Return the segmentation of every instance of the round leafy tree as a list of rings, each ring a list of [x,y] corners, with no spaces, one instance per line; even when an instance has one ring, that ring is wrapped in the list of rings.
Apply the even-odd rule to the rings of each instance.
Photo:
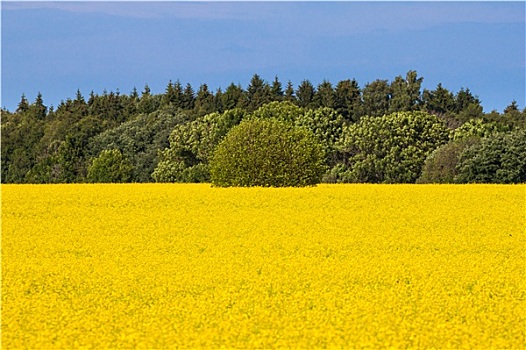
[[[357,123],[344,128],[339,144],[341,156],[344,160],[344,165],[335,167],[331,172],[336,181],[341,182],[396,183],[414,183],[420,175],[427,156],[435,149],[449,140],[449,131],[443,122],[435,116],[422,112],[401,112],[379,117],[364,117]]]
[[[526,129],[517,129],[509,133],[502,133],[494,134],[484,138],[478,143],[464,150],[456,167],[458,173],[455,180],[460,183],[526,183]]]
[[[234,127],[230,131],[214,152],[210,166],[211,181],[213,185],[223,187],[234,186],[295,187],[315,185],[320,182],[325,170],[325,161],[323,149],[313,134],[305,128],[297,127],[275,119],[263,119],[251,118]]]
[[[133,167],[117,148],[110,150],[103,150],[98,157],[94,159],[88,169],[87,178],[89,182],[98,183],[113,183],[128,182],[130,179],[133,171]]]

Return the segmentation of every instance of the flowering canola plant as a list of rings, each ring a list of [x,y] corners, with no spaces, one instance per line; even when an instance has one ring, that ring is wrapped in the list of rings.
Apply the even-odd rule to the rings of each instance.
[[[323,185],[307,188],[214,188],[206,184],[145,184],[77,185],[2,185],[2,349],[137,348],[500,348],[525,348],[526,291],[525,272],[525,185]]]

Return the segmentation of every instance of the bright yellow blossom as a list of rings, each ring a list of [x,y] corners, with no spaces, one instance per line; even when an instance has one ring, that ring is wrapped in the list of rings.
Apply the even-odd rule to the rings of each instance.
[[[523,349],[525,345],[525,189],[525,185],[321,185],[309,188],[213,188],[209,185],[127,184],[119,185],[2,185],[2,349],[137,348],[473,348]]]

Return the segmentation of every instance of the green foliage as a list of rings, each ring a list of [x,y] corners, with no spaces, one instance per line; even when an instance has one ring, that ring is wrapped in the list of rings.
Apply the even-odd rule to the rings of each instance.
[[[450,132],[439,118],[423,112],[402,112],[379,117],[363,117],[358,124],[353,124],[345,128],[339,144],[339,148],[344,166],[340,166],[332,172],[332,181],[345,182],[398,183],[413,183],[420,175],[425,159],[434,149],[448,141]]]
[[[271,102],[272,91],[270,85],[266,82],[258,75],[254,74],[247,89],[246,95],[247,97],[247,105],[246,107],[247,111],[251,112],[255,110],[261,106],[267,103]]]
[[[273,118],[286,122],[294,124],[305,112],[305,110],[288,101],[279,102],[275,101],[264,105],[259,108],[250,115],[253,117],[266,119]]]
[[[445,88],[439,83],[434,91],[430,91],[424,88],[423,97],[423,102],[426,110],[431,113],[436,114],[446,114],[449,112],[454,110],[455,106],[455,101],[454,96],[449,90]]]
[[[2,112],[1,140],[2,180],[3,183],[23,183],[28,182],[28,174],[36,162],[37,145],[44,133],[44,121],[34,118],[29,111],[22,113],[10,113]]]
[[[318,144],[314,135],[305,128],[295,127],[288,123],[272,118],[270,119],[250,119],[233,128],[215,150],[210,166],[211,180],[215,186],[263,186],[267,187],[302,186],[309,186],[319,183],[325,170],[323,148]]]
[[[328,165],[331,166],[335,165],[337,156],[336,143],[341,137],[345,123],[344,119],[338,112],[330,108],[325,107],[307,111],[303,114],[298,115],[295,119],[295,124],[306,128],[313,133],[322,147],[326,156]]]
[[[335,92],[332,85],[329,81],[325,80],[320,84],[319,84],[314,96],[314,103],[316,107],[323,107],[334,108],[336,100],[335,96]]]
[[[200,117],[215,111],[214,95],[208,90],[207,84],[202,84],[198,90],[194,105],[194,114],[198,117]]]
[[[363,102],[364,114],[368,116],[381,116],[387,113],[389,109],[390,87],[387,80],[376,80],[366,85],[363,91]]]
[[[389,102],[390,106],[389,109],[391,113],[396,112],[417,110],[421,102],[420,99],[421,91],[420,91],[423,78],[417,78],[417,74],[416,71],[409,71],[407,74],[405,79],[400,76],[396,77],[390,86],[391,97]]]
[[[232,127],[240,123],[245,114],[244,110],[239,109],[235,109],[220,113],[212,113],[191,122],[176,125],[169,137],[170,147],[163,150],[160,154],[160,160],[152,174],[152,178],[157,182],[205,182],[209,180],[208,163],[213,151],[215,148]]]
[[[346,120],[357,122],[362,115],[363,106],[362,101],[361,91],[357,81],[353,79],[354,80],[343,80],[338,83],[335,90],[335,96],[334,107],[342,117]]]
[[[301,107],[306,108],[313,108],[315,105],[314,97],[316,92],[314,87],[310,81],[306,79],[302,81],[297,90],[296,93],[297,104]]]
[[[417,183],[455,183],[456,176],[458,175],[457,167],[462,153],[465,149],[477,143],[480,139],[477,137],[464,137],[441,146],[432,152],[427,158],[424,165],[421,176],[417,179]]]
[[[115,183],[128,182],[131,178],[133,166],[129,162],[118,149],[111,150],[103,150],[98,157],[94,158],[88,169],[87,178],[88,181],[94,183]]]
[[[518,129],[510,133],[502,133],[494,134],[482,139],[480,142],[464,150],[461,155],[459,163],[457,167],[458,174],[456,178],[456,182],[463,183],[522,183],[526,182],[526,129]]]
[[[172,114],[169,109],[165,110],[161,110],[148,114],[141,114],[115,128],[103,132],[94,137],[91,141],[88,148],[90,156],[95,156],[104,150],[119,149],[133,166],[133,172],[131,178],[131,182],[148,182],[152,181],[151,175],[159,161],[158,149],[163,149],[169,146],[169,136],[172,129],[187,120],[187,116],[183,113]]]
[[[326,163],[333,168],[324,178],[328,181],[374,181],[388,182],[403,178],[405,182],[413,178],[413,169],[405,177],[386,175],[395,172],[390,164],[397,164],[400,172],[404,167],[396,157],[406,156],[412,146],[407,146],[398,129],[385,130],[376,134],[381,145],[394,138],[391,149],[400,148],[397,152],[374,150],[348,152],[345,148],[334,146],[342,136],[344,124],[357,122],[364,116],[379,117],[388,112],[424,110],[439,117],[451,129],[457,129],[450,134],[457,141],[474,136],[487,137],[496,132],[507,132],[526,127],[526,109],[520,110],[515,100],[500,113],[495,110],[484,114],[478,98],[465,87],[455,94],[438,84],[435,90],[420,91],[422,80],[415,71],[408,71],[405,77],[398,76],[392,81],[376,80],[361,89],[356,80],[342,80],[335,85],[325,80],[315,88],[309,80],[303,80],[296,90],[290,80],[284,88],[276,75],[271,85],[255,74],[246,90],[232,82],[224,91],[219,88],[214,93],[203,83],[196,94],[191,85],[170,81],[163,94],[154,94],[146,84],[141,94],[135,87],[129,95],[104,91],[100,96],[92,91],[86,101],[78,89],[73,99],[67,98],[55,108],[46,106],[40,92],[32,103],[23,95],[14,113],[2,109],[1,166],[1,179],[3,183],[49,183],[84,182],[92,159],[105,150],[118,149],[133,166],[132,182],[150,182],[154,173],[156,181],[210,181],[208,162],[215,148],[228,131],[245,117],[266,119],[275,118],[296,126],[302,126],[313,132],[326,154]],[[452,146],[441,151],[447,153],[457,148]],[[354,165],[349,163],[361,157],[362,161]]]
[[[463,124],[458,128],[453,131],[453,140],[457,141],[458,140],[474,137],[486,137],[491,135],[499,131],[496,123],[488,123],[479,118],[475,118],[477,119],[472,119]]]

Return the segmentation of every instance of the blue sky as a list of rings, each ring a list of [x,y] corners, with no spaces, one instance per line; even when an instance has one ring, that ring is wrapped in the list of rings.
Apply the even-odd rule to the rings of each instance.
[[[103,90],[129,93],[135,85],[140,92],[147,83],[154,94],[163,92],[170,79],[192,84],[195,90],[204,82],[212,89],[225,88],[232,82],[246,87],[255,72],[270,83],[277,74],[284,86],[289,79],[296,87],[306,78],[316,85],[327,79],[335,85],[339,80],[356,78],[361,87],[377,78],[391,80],[413,69],[424,79],[423,87],[434,89],[438,83],[456,93],[461,87],[468,88],[479,97],[486,113],[494,109],[501,111],[514,99],[521,109],[525,107],[525,2],[219,2],[14,2],[2,1],[1,36],[1,106],[15,110],[23,92],[31,102],[39,91],[43,94],[44,104],[57,106],[63,99],[74,98],[77,88],[87,97],[91,90],[101,94]]]

